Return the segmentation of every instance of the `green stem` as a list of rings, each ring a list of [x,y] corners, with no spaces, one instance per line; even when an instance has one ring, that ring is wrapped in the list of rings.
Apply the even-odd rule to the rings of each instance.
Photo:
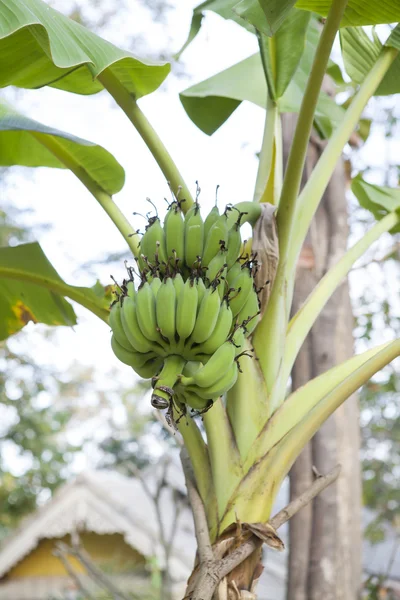
[[[174,387],[179,375],[182,371],[186,361],[185,359],[178,355],[169,355],[164,360],[163,368],[157,377],[157,380],[154,387],[151,399],[153,406],[157,406],[157,402],[166,403],[167,407],[170,402]]]
[[[163,143],[137,104],[136,100],[124,87],[110,69],[106,69],[98,77],[99,80],[106,89],[125,113],[143,139],[170,185],[175,197],[179,193],[178,190],[181,189],[179,197],[186,200],[182,205],[182,209],[185,213],[193,203],[193,199],[189,190],[175,164]]]
[[[225,408],[220,397],[214,404],[211,409],[203,415],[203,420],[206,433],[214,487],[217,499],[218,513],[219,515],[223,514],[227,502],[233,491],[236,487],[242,476],[242,472],[238,450]]]
[[[304,167],[310,135],[319,94],[329,59],[334,40],[348,0],[333,0],[317,46],[312,67],[303,98],[285,172],[279,209],[277,217],[279,234],[280,255],[283,262],[286,255],[294,222],[294,217],[297,197],[300,189],[302,175]]]
[[[233,430],[238,449],[242,460],[245,459],[264,422],[268,404],[268,398],[261,372],[258,366],[258,362],[254,359],[244,357],[241,361],[241,366],[242,372],[239,373],[238,378],[234,386],[227,392],[226,403],[226,407],[230,423]],[[250,345],[247,340],[245,349],[250,351]]]
[[[182,436],[192,464],[198,490],[202,499],[206,512],[210,535],[214,540],[217,534],[217,527],[218,519],[216,499],[213,485],[210,461],[206,445],[199,429],[194,420],[189,416],[178,421],[178,429]],[[180,415],[177,412],[174,416],[177,421]]]
[[[283,178],[283,151],[282,128],[282,123],[279,111],[275,123],[275,147],[274,170],[274,183],[273,192],[274,204],[279,205],[280,199],[282,194]]]
[[[287,255],[291,235],[294,224],[295,208],[305,162],[307,149],[320,90],[334,40],[348,0],[333,0],[331,7],[317,46],[312,67],[303,98],[285,172],[277,217],[279,237],[279,245],[280,257],[276,277],[267,310],[254,335],[254,345],[266,383],[268,394],[273,389],[284,351],[286,329],[289,315],[288,306],[290,301],[288,297],[287,272]]]
[[[285,284],[285,274],[284,270],[279,268],[280,263],[278,263],[277,273],[267,307],[261,321],[257,326],[252,338],[253,344],[264,378],[268,395],[270,395],[274,386],[284,352],[285,344],[285,335],[288,321],[286,309],[287,301],[287,287]]]
[[[281,255],[275,280],[267,310],[256,330],[253,338],[254,344],[267,385],[267,390],[271,392],[275,384],[285,345],[285,335],[293,290],[295,265],[309,226],[343,149],[358,121],[368,101],[373,94],[398,53],[395,48],[384,48],[380,56],[361,86],[346,112],[342,122],[330,139],[322,155],[298,199],[294,220],[296,224],[288,250],[287,256]]]
[[[310,224],[344,147],[355,128],[367,103],[373,94],[394,60],[398,54],[398,50],[393,48],[385,47],[356,94],[346,112],[342,121],[333,134],[298,199],[295,216],[296,228],[292,237],[288,259],[288,272],[292,273]]]
[[[305,339],[322,310],[329,299],[351,269],[353,265],[383,233],[388,231],[400,222],[400,214],[390,213],[378,222],[352,247],[344,255],[323,277],[297,313],[292,319],[289,324],[286,339],[285,351],[278,378],[271,395],[272,413],[283,402],[290,373],[299,351]]]
[[[108,323],[109,310],[98,304],[87,296],[87,289],[70,286],[63,281],[53,280],[46,277],[25,271],[21,271],[14,268],[0,267],[0,277],[22,281],[26,281],[48,289],[57,294],[67,297],[88,309],[106,323]]]
[[[30,132],[35,139],[44,146],[66,166],[83,184],[95,198],[116,226],[126,241],[134,256],[138,256],[139,252],[138,247],[138,235],[133,235],[134,229],[108,193],[101,188],[76,160],[54,137],[36,132]]]
[[[268,199],[262,199],[268,186],[269,179],[273,176],[274,169],[275,141],[275,125],[278,118],[278,110],[276,105],[268,95],[266,111],[264,131],[261,150],[260,152],[258,169],[253,200],[255,202],[264,202]],[[268,200],[273,204],[273,199]]]

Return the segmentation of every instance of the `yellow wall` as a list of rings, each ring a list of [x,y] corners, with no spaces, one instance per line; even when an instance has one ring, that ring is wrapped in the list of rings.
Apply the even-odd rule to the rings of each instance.
[[[87,532],[80,535],[81,543],[94,561],[100,566],[109,572],[129,572],[140,566],[144,565],[144,559],[141,555],[126,544],[121,534],[103,535]],[[60,539],[43,539],[36,548],[10,571],[6,577],[7,580],[24,577],[41,576],[59,576],[67,574],[60,560],[52,554],[57,542],[70,543],[70,537],[66,536]],[[84,569],[76,559],[69,556],[69,560],[75,571],[83,573]]]

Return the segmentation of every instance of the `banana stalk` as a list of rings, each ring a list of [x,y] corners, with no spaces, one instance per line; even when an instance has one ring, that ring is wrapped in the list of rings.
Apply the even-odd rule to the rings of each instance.
[[[240,455],[242,460],[246,458],[251,447],[260,432],[260,423],[264,423],[267,412],[268,398],[261,372],[255,359],[244,356],[240,361],[242,371],[239,375],[235,385],[227,392],[226,401],[227,412],[233,431]],[[245,349],[250,350],[250,345],[247,341]]]
[[[213,407],[203,416],[208,445],[208,450],[211,466],[212,476],[217,500],[218,512],[219,518],[223,513],[229,498],[238,484],[241,480],[243,476],[240,457],[234,436],[223,402],[220,397],[215,403]]]

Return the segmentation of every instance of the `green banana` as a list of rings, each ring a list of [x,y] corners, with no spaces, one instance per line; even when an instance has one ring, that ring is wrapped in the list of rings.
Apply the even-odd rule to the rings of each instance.
[[[235,348],[231,341],[227,341],[219,347],[216,351],[210,358],[206,364],[193,375],[189,377],[182,376],[180,381],[183,386],[191,386],[196,385],[200,387],[210,387],[220,379],[231,365],[235,358]]]
[[[127,295],[133,299],[134,299],[135,295],[136,295],[136,291],[134,283],[135,282],[131,280],[129,281],[128,281],[126,285]]]
[[[184,281],[182,275],[179,273],[177,273],[173,278],[173,283],[175,290],[176,294],[176,298],[178,298],[181,291],[184,285]]]
[[[135,368],[135,372],[143,379],[150,379],[157,376],[163,365],[163,358],[158,357],[149,360],[149,361],[139,368]]]
[[[204,244],[204,248],[202,254],[202,266],[208,266],[213,258],[220,250],[222,244],[226,245],[228,235],[227,216],[223,213],[215,222],[210,229]]]
[[[200,344],[209,338],[215,327],[218,319],[220,307],[220,298],[218,292],[212,287],[206,289],[205,293],[200,306],[193,331],[190,337],[190,341],[194,343]]]
[[[143,354],[136,352],[128,352],[120,345],[114,335],[111,337],[111,343],[112,349],[115,355],[120,361],[134,369],[141,377],[146,378],[154,376],[157,372],[162,363],[162,359],[158,357],[155,353],[151,352]]]
[[[227,256],[226,260],[228,269],[230,269],[235,263],[240,255],[241,247],[242,244],[240,230],[240,223],[241,215],[240,213],[237,221],[229,231],[228,237],[227,248]]]
[[[219,282],[216,288],[218,292],[220,299],[222,300],[226,294],[228,288],[227,287],[227,280],[226,282],[227,276],[227,269],[226,265],[218,278]]]
[[[208,266],[206,272],[206,276],[209,282],[212,283],[216,277],[220,277],[222,273],[227,262],[227,251],[223,248],[218,251],[217,254],[213,257]]]
[[[168,260],[178,258],[182,266],[184,264],[185,234],[185,227],[184,222],[179,204],[177,202],[173,202],[170,206],[164,221],[164,228],[166,244],[166,252]]]
[[[189,219],[194,213],[198,206],[199,206],[197,202],[194,202],[191,206],[187,211],[184,219],[186,223]]]
[[[150,283],[150,287],[155,298],[156,298],[157,295],[162,283],[161,279],[158,277],[153,277]]]
[[[211,398],[206,399],[200,398],[197,394],[185,389],[185,391],[180,394],[179,393],[179,397],[184,399],[185,403],[191,408],[196,411],[203,412],[207,410],[212,407],[213,402]]]
[[[211,335],[201,344],[197,347],[191,349],[194,351],[203,354],[208,354],[212,355],[227,339],[232,326],[233,314],[226,301],[223,301],[220,306],[217,322]]]
[[[187,279],[177,299],[176,314],[176,329],[182,344],[191,334],[194,328],[196,320],[198,301],[198,294],[197,287],[192,279]]]
[[[141,252],[152,264],[159,263],[166,263],[167,261],[165,242],[165,234],[158,217],[152,217],[149,222],[149,224],[146,228],[146,231],[141,241]]]
[[[198,312],[201,305],[206,289],[203,278],[197,278],[196,281],[195,279],[198,293]]]
[[[206,239],[211,228],[216,221],[217,221],[220,216],[219,210],[216,204],[207,216],[204,223],[204,235],[205,239]]]
[[[146,282],[138,291],[135,302],[137,318],[140,329],[145,337],[149,340],[164,345],[160,334],[158,330],[156,316],[156,301],[150,285]]]
[[[244,327],[246,332],[246,337],[252,333],[256,327],[260,319],[259,310],[260,312],[260,305],[258,297],[256,291],[253,289],[249,295],[244,305],[240,311],[237,316],[237,321],[241,324],[245,323]]]
[[[236,278],[241,272],[241,268],[242,266],[239,260],[238,260],[228,269],[227,276],[227,282],[229,287],[233,287],[233,282]]]
[[[233,362],[229,368],[219,380],[215,383],[207,387],[193,386],[189,386],[189,391],[196,394],[201,398],[205,400],[210,398],[214,400],[227,392],[236,382],[238,375],[238,368],[236,362]]]
[[[202,255],[203,250],[204,232],[204,224],[200,212],[200,208],[197,203],[193,212],[187,220],[185,220],[185,262],[187,266],[192,269],[197,260],[197,257]]]
[[[172,279],[169,277],[164,279],[164,281],[161,285],[156,297],[156,313],[157,323],[162,335],[168,339],[171,344],[175,344],[175,329],[176,307],[176,294],[174,285]]]
[[[157,379],[151,399],[152,406],[156,408],[168,408],[174,394],[174,387],[178,379],[179,375],[182,371],[186,361],[182,357],[175,355],[170,355],[165,359],[163,367]]]
[[[245,335],[244,331],[242,327],[238,327],[234,332],[232,336],[232,342],[235,348],[235,356],[237,356],[242,352],[245,345]]]
[[[121,304],[119,299],[117,302],[115,302],[111,309],[109,319],[109,324],[112,330],[115,337],[120,345],[126,350],[131,352],[135,350],[129,339],[126,334],[123,327],[121,315],[122,309]]]
[[[124,298],[121,317],[122,317],[122,324],[127,337],[135,351],[143,353],[154,352],[162,356],[166,354],[162,346],[149,340],[142,332],[139,325],[137,315],[137,310],[135,304],[135,300],[128,296]]]
[[[201,362],[197,361],[187,361],[182,371],[182,374],[186,376],[190,376],[197,372],[202,365]]]
[[[110,324],[113,333],[112,344],[115,353],[120,360],[131,366],[142,377],[152,377],[156,381],[151,403],[159,409],[186,404],[195,410],[204,411],[212,399],[224,393],[235,383],[238,369],[237,356],[241,354],[245,345],[245,338],[251,335],[259,320],[259,303],[253,280],[257,262],[251,257],[243,258],[240,225],[249,221],[253,226],[261,213],[261,206],[251,203],[240,203],[220,215],[217,205],[212,209],[203,223],[198,202],[191,206],[184,218],[179,202],[174,201],[169,207],[162,227],[158,216],[151,218],[141,241],[141,255],[138,260],[141,282],[139,288],[135,289],[133,269],[128,268],[128,279],[122,283],[123,297],[110,310]]]
[[[250,294],[253,289],[253,280],[250,269],[246,267],[243,267],[240,274],[234,279],[232,283],[232,287],[236,290],[232,295],[229,301],[229,304],[232,311],[234,318],[238,314],[245,304]]]

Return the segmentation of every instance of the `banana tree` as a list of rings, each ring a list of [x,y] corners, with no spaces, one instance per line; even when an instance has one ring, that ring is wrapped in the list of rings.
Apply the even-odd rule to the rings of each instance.
[[[150,217],[142,239],[111,197],[123,186],[124,171],[110,153],[98,146],[27,118],[2,102],[0,106],[0,164],[68,168],[95,198],[122,235],[133,256],[125,280],[110,287],[81,288],[64,283],[37,244],[0,249],[0,336],[4,340],[32,320],[54,325],[74,325],[75,313],[67,298],[81,304],[111,326],[113,352],[124,363],[153,383],[152,405],[158,410],[165,410],[169,423],[181,433],[187,457],[183,460],[195,522],[199,553],[185,596],[194,600],[255,597],[262,542],[280,549],[282,544],[274,529],[338,475],[337,471],[322,480],[283,515],[271,519],[272,505],[281,484],[299,453],[322,424],[350,395],[400,354],[400,340],[391,341],[348,359],[290,394],[290,373],[299,350],[322,309],[357,261],[383,233],[400,231],[400,191],[371,185],[358,174],[352,182],[352,193],[376,216],[376,223],[325,275],[298,312],[290,319],[296,264],[307,231],[345,144],[356,129],[371,96],[400,93],[400,26],[391,27],[384,43],[375,35],[369,37],[362,26],[397,22],[400,18],[398,0],[387,0],[385,4],[356,0],[283,0],[208,0],[195,9],[187,42],[177,57],[195,38],[207,9],[236,22],[257,36],[259,52],[179,94],[185,111],[200,129],[211,136],[245,99],[265,109],[265,125],[253,199],[202,215],[198,197],[193,198],[174,161],[139,106],[139,98],[155,91],[167,77],[171,65],[149,62],[120,49],[49,7],[43,0],[0,0],[0,85],[34,89],[48,85],[70,93],[90,95],[106,89],[132,123],[154,157],[174,195],[163,225],[156,214]],[[351,100],[341,107],[320,90],[325,73],[340,79],[340,70],[331,58],[332,46],[339,31],[343,62],[350,80]],[[300,189],[308,141],[313,130],[325,140],[325,148],[306,185]],[[281,113],[299,113],[285,172],[282,163]],[[246,222],[253,227],[252,239],[243,241],[240,228]]]

